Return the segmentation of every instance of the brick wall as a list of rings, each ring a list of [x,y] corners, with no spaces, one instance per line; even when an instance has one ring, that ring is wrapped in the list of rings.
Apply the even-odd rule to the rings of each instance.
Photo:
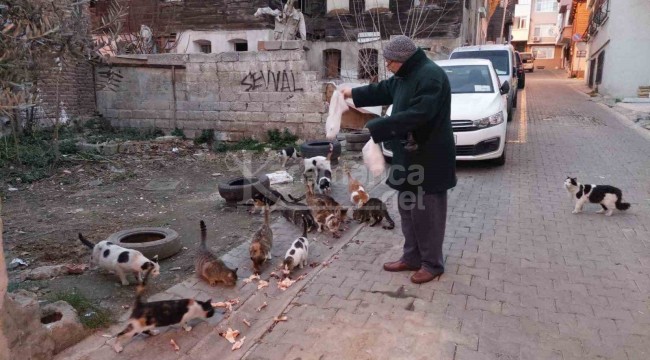
[[[132,56],[130,60],[121,58],[122,63],[113,66],[124,77],[117,91],[98,91],[98,110],[116,126],[125,127],[157,127],[170,132],[175,126],[184,130],[186,135],[193,136],[205,129],[214,129],[218,139],[233,141],[249,136],[263,140],[268,129],[287,129],[303,138],[316,138],[323,137],[327,106],[324,99],[324,85],[318,80],[318,71],[308,71],[304,51],[235,52],[215,54],[165,54]],[[171,81],[174,72],[175,86]]]
[[[39,95],[41,101],[40,105],[36,110],[36,118],[46,125],[53,124],[57,116],[57,81],[59,90],[59,98],[62,105],[62,114],[61,118],[63,122],[76,118],[84,119],[92,116],[96,108],[94,92],[93,67],[86,61],[82,59],[76,60],[70,56],[69,61],[63,62],[61,72],[55,65],[51,70],[40,73],[37,84]],[[82,33],[89,35],[90,17],[88,4],[80,4],[81,16],[68,22],[70,28],[64,30]]]

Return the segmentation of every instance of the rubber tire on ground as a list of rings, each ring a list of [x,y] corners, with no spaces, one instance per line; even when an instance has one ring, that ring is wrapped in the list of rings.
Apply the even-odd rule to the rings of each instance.
[[[518,89],[524,89],[525,87],[525,74],[524,72],[524,76],[523,76],[521,81],[518,82]]]
[[[357,132],[353,132],[345,134],[345,139],[347,144],[354,143],[364,143],[364,144],[368,142],[371,136],[369,132],[365,131],[355,131]]]
[[[366,142],[361,142],[357,143],[346,143],[346,150],[348,151],[352,151],[357,152],[362,151],[363,147],[365,146]]]
[[[513,100],[512,108],[517,108],[518,96],[518,92],[519,91],[515,90],[515,96]]]
[[[312,141],[308,141],[300,145],[301,156],[304,158],[308,158],[316,156],[326,156],[329,152],[329,148],[330,140],[314,140]],[[341,154],[341,144],[338,140],[333,142],[333,151],[331,159],[332,164],[337,164],[339,158]]]
[[[491,163],[496,166],[501,166],[505,165],[506,159],[506,148],[504,145],[504,149],[502,155],[498,158],[493,159],[492,158]]]
[[[122,247],[139,251],[146,257],[150,259],[157,255],[159,260],[168,258],[179,252],[182,247],[178,233],[172,229],[156,227],[146,227],[144,228],[136,228],[124,230],[111,234],[106,240]],[[123,243],[122,239],[138,233],[155,233],[163,235],[165,238],[159,240],[140,243]]]
[[[256,180],[248,184],[236,185],[234,183],[249,179],[244,177],[239,177],[231,179],[225,182],[219,183],[218,188],[219,194],[230,204],[251,199],[254,194],[263,192],[270,188],[270,179],[265,175],[261,175],[255,178],[250,178]]]

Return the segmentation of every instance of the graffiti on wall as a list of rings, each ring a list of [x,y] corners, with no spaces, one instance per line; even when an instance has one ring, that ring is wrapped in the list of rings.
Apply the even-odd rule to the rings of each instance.
[[[304,91],[304,89],[296,86],[295,76],[292,70],[275,71],[267,70],[266,73],[262,70],[253,72],[251,71],[245,75],[240,84],[246,87],[245,92],[254,91],[260,89],[268,91],[283,92],[297,92]]]

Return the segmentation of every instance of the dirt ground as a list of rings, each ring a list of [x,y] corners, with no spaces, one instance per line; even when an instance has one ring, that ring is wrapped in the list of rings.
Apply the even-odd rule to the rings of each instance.
[[[248,214],[246,207],[229,208],[218,193],[217,184],[231,177],[242,175],[242,159],[251,169],[266,173],[281,169],[280,162],[273,158],[273,151],[261,154],[248,152],[213,154],[189,141],[174,140],[163,142],[142,142],[130,153],[106,157],[99,161],[71,160],[52,177],[29,185],[19,186],[17,191],[4,191],[3,206],[5,256],[8,264],[16,257],[29,263],[29,267],[10,270],[10,289],[23,288],[34,291],[43,298],[54,292],[67,292],[75,290],[116,315],[123,306],[132,304],[135,286],[120,286],[117,276],[98,269],[89,270],[80,275],[68,275],[45,281],[20,281],[20,272],[45,265],[88,263],[90,250],[81,244],[76,235],[80,232],[95,243],[120,230],[145,226],[168,227],[178,231],[184,248],[180,253],[161,262],[161,276],[151,283],[150,293],[159,292],[185,279],[193,273],[194,254],[199,240],[199,220],[204,220],[208,228],[208,244],[217,252],[221,254],[249,239],[262,222],[262,217]],[[147,191],[144,187],[153,179],[180,181],[174,190]],[[298,181],[292,184],[279,185],[274,187],[284,193],[302,194],[303,185]],[[295,160],[287,169],[297,179],[300,170]]]

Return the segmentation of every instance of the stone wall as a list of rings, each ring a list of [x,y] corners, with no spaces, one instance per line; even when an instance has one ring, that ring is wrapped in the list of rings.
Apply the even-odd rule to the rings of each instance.
[[[98,110],[117,127],[157,127],[169,132],[177,127],[183,130],[187,136],[193,136],[205,129],[214,129],[217,139],[236,142],[245,136],[263,140],[268,129],[287,129],[303,138],[323,138],[327,106],[324,97],[324,86],[318,79],[318,71],[309,71],[304,52],[300,50],[281,50],[256,52],[230,52],[218,54],[172,54],[140,55],[117,59],[114,68],[124,77],[117,91],[97,91]]]

